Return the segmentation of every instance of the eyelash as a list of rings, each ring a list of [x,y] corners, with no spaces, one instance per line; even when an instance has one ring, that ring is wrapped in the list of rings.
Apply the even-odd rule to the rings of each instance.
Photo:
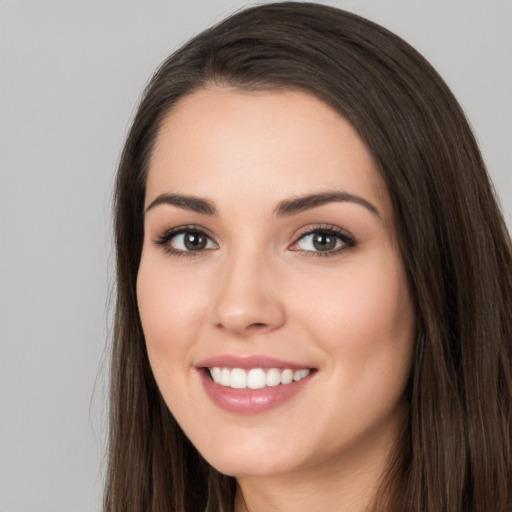
[[[296,241],[291,245],[293,246],[297,245],[302,240],[306,238],[307,236],[317,234],[322,234],[334,237],[341,241],[341,247],[325,251],[308,251],[296,249],[297,252],[301,252],[308,257],[330,257],[339,255],[339,254],[355,247],[357,243],[354,237],[345,230],[334,225],[324,225],[326,224],[309,228],[302,232],[297,236]]]
[[[355,238],[346,231],[334,225],[319,225],[301,232],[290,247],[295,246],[309,235],[322,234],[335,237],[341,241],[341,247],[325,251],[315,251],[295,249],[289,249],[295,252],[300,252],[309,257],[326,257],[335,256],[343,252],[354,248],[357,244]],[[175,237],[181,234],[195,232],[206,236],[208,240],[213,241],[211,236],[201,227],[193,225],[187,225],[174,228],[166,231],[157,237],[155,244],[163,247],[166,253],[178,258],[185,257],[197,257],[212,249],[202,249],[197,251],[176,249],[170,245],[170,241]]]
[[[195,232],[206,236],[208,240],[212,240],[212,237],[208,235],[203,228],[193,225],[187,225],[170,229],[159,235],[155,241],[156,244],[163,247],[166,253],[178,258],[185,257],[195,257],[199,256],[206,251],[212,249],[206,249],[194,251],[190,250],[191,251],[176,249],[169,244],[171,240],[178,235],[186,233]]]

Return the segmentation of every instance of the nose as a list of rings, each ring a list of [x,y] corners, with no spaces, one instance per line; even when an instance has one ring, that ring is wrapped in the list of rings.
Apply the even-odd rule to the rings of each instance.
[[[210,320],[216,329],[220,329],[239,337],[246,337],[256,334],[263,334],[279,328],[285,323],[286,319],[284,304],[280,297],[280,291],[276,279],[276,270],[269,261],[255,254],[245,256],[241,255],[230,258],[225,261],[217,276],[215,297],[210,306]]]

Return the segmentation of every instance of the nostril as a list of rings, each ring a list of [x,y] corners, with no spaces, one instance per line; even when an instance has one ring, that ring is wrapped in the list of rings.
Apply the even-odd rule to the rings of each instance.
[[[266,324],[264,323],[253,323],[248,326],[249,330],[251,328],[256,329],[266,327]]]
[[[228,297],[226,293],[222,298],[213,304],[209,314],[210,320],[215,327],[217,329],[239,335],[260,334],[281,327],[285,322],[285,313],[281,303],[273,300],[265,302],[253,297],[245,298],[242,303],[239,297]]]
[[[263,322],[255,322],[241,327],[237,327],[230,324],[230,328],[222,323],[217,323],[215,327],[222,329],[242,331],[248,332],[255,331],[262,331],[270,327],[268,324]]]

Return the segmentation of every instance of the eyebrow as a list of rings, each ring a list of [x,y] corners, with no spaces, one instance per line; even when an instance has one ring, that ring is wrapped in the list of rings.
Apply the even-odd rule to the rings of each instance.
[[[217,210],[212,202],[205,199],[193,196],[189,196],[178,194],[161,194],[151,202],[144,212],[145,213],[159,205],[164,204],[174,205],[182,209],[212,216],[217,214]]]
[[[275,217],[284,217],[289,216],[333,202],[349,202],[357,204],[365,208],[375,215],[380,218],[380,212],[371,202],[359,196],[342,191],[337,192],[323,192],[301,196],[291,199],[281,201],[274,210]],[[210,201],[200,197],[166,193],[160,195],[152,201],[146,209],[144,213],[146,213],[157,206],[163,204],[167,204],[179,207],[179,208],[211,216],[217,215],[217,210],[214,204]]]
[[[291,215],[310,209],[334,202],[349,202],[357,204],[365,208],[375,215],[380,218],[380,212],[371,202],[359,196],[342,191],[338,192],[324,192],[308,195],[298,197],[293,199],[281,201],[275,210],[275,217],[283,217]]]

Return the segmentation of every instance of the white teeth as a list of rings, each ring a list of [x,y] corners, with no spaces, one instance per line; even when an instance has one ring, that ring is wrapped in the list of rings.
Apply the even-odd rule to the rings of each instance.
[[[230,370],[226,368],[222,368],[221,373],[220,384],[224,386],[230,386],[231,379],[230,378]]]
[[[302,370],[295,370],[293,379],[294,381],[298,381],[305,377],[309,374],[309,370],[305,369],[300,369]]]
[[[281,375],[281,384],[289,384],[293,381],[294,371],[290,369],[287,369],[283,371]]]
[[[255,368],[248,370],[237,368],[232,369],[228,368],[213,367],[209,369],[212,379],[218,384],[235,389],[260,389],[267,386],[272,387],[280,384],[285,385],[298,381],[309,375],[310,369],[303,369],[297,370],[287,369],[281,370],[276,368],[272,368],[267,370],[260,368]]]
[[[248,372],[247,383],[247,387],[250,389],[260,389],[266,386],[266,378],[265,373],[262,369],[256,368],[258,369],[252,369]]]
[[[266,377],[266,385],[271,387],[279,385],[281,382],[281,372],[277,369],[276,368],[272,368],[267,372]]]
[[[230,379],[230,387],[237,389],[245,389],[247,386],[247,373],[243,369],[235,368],[231,370]]]
[[[215,382],[220,383],[221,379],[222,370],[219,367],[215,367],[210,369],[211,374],[212,378]]]

